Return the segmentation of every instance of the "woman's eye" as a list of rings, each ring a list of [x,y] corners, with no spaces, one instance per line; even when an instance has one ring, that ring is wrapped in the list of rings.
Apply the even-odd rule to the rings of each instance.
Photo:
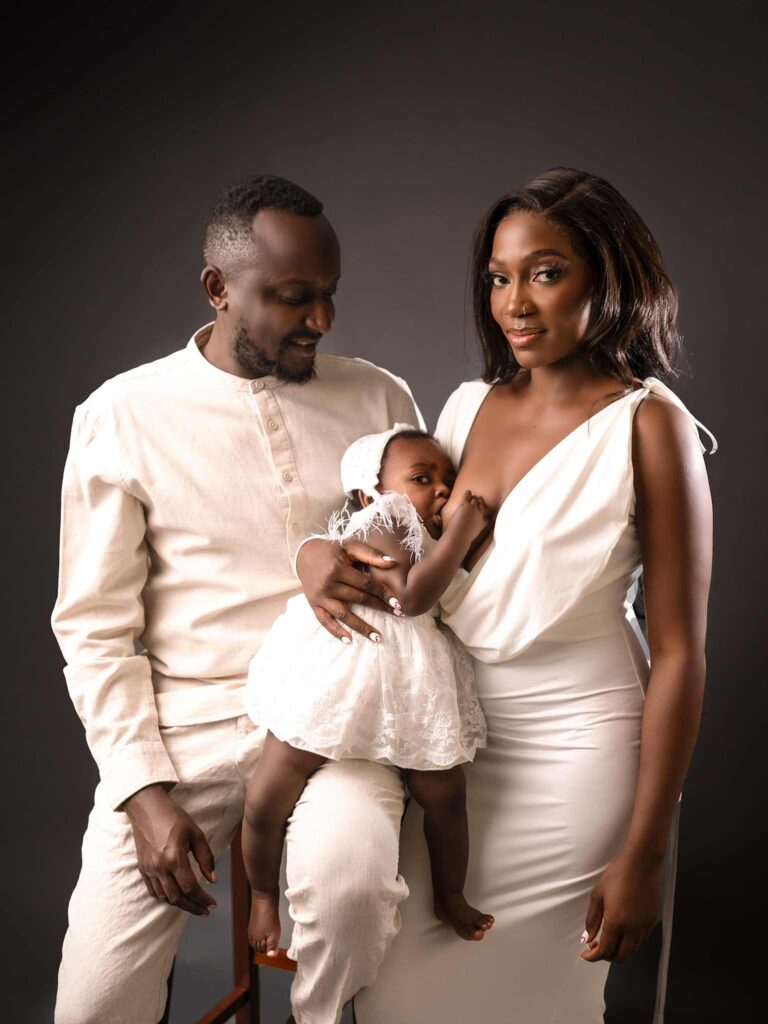
[[[557,266],[553,266],[549,267],[544,267],[534,273],[533,280],[539,280],[542,275],[552,275],[544,278],[544,282],[547,283],[558,279],[562,273],[562,268]]]
[[[489,280],[492,286],[498,288],[502,287],[508,283],[507,279],[502,275],[498,273],[489,272]]]

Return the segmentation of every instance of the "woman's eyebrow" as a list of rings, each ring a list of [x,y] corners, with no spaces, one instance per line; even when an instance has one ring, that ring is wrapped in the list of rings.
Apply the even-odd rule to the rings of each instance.
[[[536,250],[529,253],[522,257],[520,262],[528,262],[539,258],[546,255],[554,255],[566,260],[570,259],[565,254],[558,250],[550,248]],[[489,265],[505,266],[505,262],[497,257],[491,256],[489,260]]]

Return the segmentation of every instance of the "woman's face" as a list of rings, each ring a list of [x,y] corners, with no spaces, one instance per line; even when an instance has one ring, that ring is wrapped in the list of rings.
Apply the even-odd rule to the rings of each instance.
[[[563,232],[543,215],[519,211],[502,220],[496,229],[488,269],[491,279],[490,302],[492,314],[508,341],[519,364],[528,369],[553,364],[573,354],[585,334],[591,310],[591,273],[587,262],[572,248]]]

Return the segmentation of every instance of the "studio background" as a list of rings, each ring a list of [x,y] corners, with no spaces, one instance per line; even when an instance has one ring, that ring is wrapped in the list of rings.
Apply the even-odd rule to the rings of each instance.
[[[684,795],[667,1024],[762,1020],[761,967],[746,930],[763,924],[765,824],[755,789],[764,764],[766,708],[761,601],[766,497],[764,442],[766,260],[760,210],[765,201],[764,56],[757,4],[733,3],[712,13],[697,5],[542,3],[421,5],[311,4],[194,5],[135,3],[116,10],[74,3],[48,14],[29,4],[7,37],[14,70],[6,188],[4,373],[7,451],[5,465],[6,706],[4,915],[13,965],[0,1002],[2,1019],[39,1024],[51,1021],[60,948],[96,773],[63,680],[61,658],[48,624],[56,589],[60,481],[74,407],[107,377],[182,347],[210,315],[199,284],[202,228],[214,199],[232,181],[256,172],[286,175],[319,196],[342,241],[343,272],[334,327],[323,350],[365,357],[407,378],[431,428],[449,391],[481,370],[465,300],[471,235],[482,213],[499,194],[554,164],[582,168],[606,177],[633,203],[655,234],[678,288],[690,373],[671,385],[718,438],[721,450],[707,462],[715,505],[716,542],[708,650],[708,686],[700,742]],[[179,959],[173,1024],[194,1020],[229,982],[225,882],[218,883],[219,919],[193,921]],[[608,1024],[649,1022],[658,942],[610,974]],[[283,976],[270,979],[264,1003],[266,1024],[285,1020]]]

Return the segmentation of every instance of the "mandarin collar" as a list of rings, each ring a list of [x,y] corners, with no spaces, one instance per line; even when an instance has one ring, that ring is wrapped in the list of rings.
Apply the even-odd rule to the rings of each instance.
[[[194,365],[199,371],[206,374],[211,381],[235,391],[257,392],[264,390],[272,390],[286,383],[272,375],[268,375],[253,379],[244,378],[227,372],[213,365],[204,355],[200,348],[207,342],[214,325],[215,321],[207,324],[196,331],[190,339],[186,347]]]

